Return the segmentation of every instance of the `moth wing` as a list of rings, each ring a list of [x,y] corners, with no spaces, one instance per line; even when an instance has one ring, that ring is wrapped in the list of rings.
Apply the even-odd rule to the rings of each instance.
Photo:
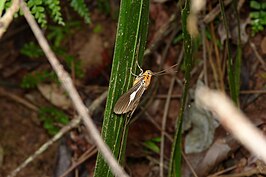
[[[139,102],[141,97],[143,94],[145,90],[145,88],[142,82],[142,79],[140,79],[136,84],[120,97],[116,103],[114,107],[114,112],[117,114],[124,114],[131,111],[134,111]],[[132,95],[132,99],[131,97]]]

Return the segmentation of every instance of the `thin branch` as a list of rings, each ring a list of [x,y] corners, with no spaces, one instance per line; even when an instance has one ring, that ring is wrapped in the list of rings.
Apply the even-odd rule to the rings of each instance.
[[[17,102],[30,109],[34,111],[34,112],[38,112],[39,108],[35,105],[27,100],[11,92],[6,90],[7,89],[1,88],[0,89],[0,96],[5,96]]]
[[[219,15],[221,11],[220,10],[220,6],[219,4],[214,8],[204,17],[203,21],[206,25],[207,24],[211,22]],[[225,6],[229,5],[230,4],[232,0],[225,0],[224,2]]]
[[[266,142],[265,137],[249,120],[237,107],[235,107],[233,103],[224,93],[212,90],[207,87],[203,86],[196,90],[195,99],[196,103],[199,107],[207,109],[211,111],[216,114],[221,124],[231,133],[249,150],[256,155],[266,163]]]
[[[175,75],[173,75],[173,76],[170,87],[168,93],[168,95],[165,106],[164,113],[162,120],[162,130],[161,135],[160,152],[160,177],[163,177],[164,175],[164,137],[166,122],[169,109],[169,107],[171,99],[171,94],[172,94],[175,81]],[[174,28],[172,32],[165,48],[162,55],[162,61],[165,60],[166,57],[170,46],[171,46],[171,43],[177,33],[177,30]],[[176,69],[178,66],[177,64],[177,66]]]
[[[266,94],[266,90],[265,89],[263,90],[244,90],[240,91],[240,94]]]
[[[97,149],[96,146],[93,146],[85,152],[77,161],[78,162],[76,162],[71,165],[72,166],[68,168],[60,177],[64,177],[67,176],[67,175],[81,164],[84,162],[93,155],[97,153]]]
[[[24,1],[22,0],[20,1],[20,5],[25,17],[33,32],[40,45],[57,75],[62,85],[65,89],[72,101],[77,111],[82,118],[82,119],[97,147],[110,167],[113,173],[118,176],[128,176],[122,168],[115,159],[114,155],[111,152],[108,146],[105,144],[92,120],[88,113],[88,111],[86,107],[83,103],[77,91],[74,86],[72,81],[68,73],[64,70],[62,65],[61,65],[53,52],[50,47],[41,30],[38,26],[34,18],[31,14]]]
[[[262,65],[263,69],[266,70],[266,64],[264,60],[257,50],[257,49],[254,43],[253,42],[249,42],[251,49],[255,52],[253,53],[257,56],[256,57]]]
[[[205,40],[208,57],[212,72],[214,80],[215,86],[217,88],[221,88],[219,87],[218,76],[217,71],[214,63],[212,55],[213,49],[211,43],[207,40]]]
[[[208,84],[208,79],[207,75],[208,77],[207,73],[208,75],[207,64],[207,59],[206,44],[206,36],[205,32],[206,30],[205,23],[204,25],[201,21],[200,25],[202,38],[202,43],[203,55],[203,59],[204,65],[203,63],[204,81],[207,86]]]
[[[160,152],[160,177],[163,177],[164,175],[164,167],[163,169],[164,165],[164,141],[165,143],[164,139],[166,123],[167,117],[169,110],[170,103],[171,99],[171,94],[172,94],[175,82],[175,78],[172,78],[170,86],[168,92],[168,94],[165,106],[162,122],[162,128],[161,135]]]
[[[11,5],[9,9],[6,11],[5,15],[1,18],[0,19],[0,39],[4,33],[7,29],[11,22],[12,22],[14,14],[19,10],[19,0],[13,0]]]
[[[221,175],[222,174],[226,173],[235,169],[239,166],[235,165],[233,166],[232,166],[226,169],[224,169],[215,173],[215,174],[210,175],[207,177],[217,177]]]

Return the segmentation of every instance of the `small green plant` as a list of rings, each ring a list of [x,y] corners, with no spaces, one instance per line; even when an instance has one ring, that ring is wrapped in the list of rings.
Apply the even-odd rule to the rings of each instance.
[[[252,26],[252,35],[254,35],[258,32],[263,30],[265,25],[266,25],[266,2],[258,2],[254,0],[250,1],[250,6],[252,10],[250,13],[251,22]]]
[[[53,46],[53,47],[57,47],[61,46],[63,40],[68,38],[66,37],[69,36],[75,31],[80,28],[81,25],[80,22],[76,21],[70,21],[69,23],[68,21],[64,27],[60,26],[53,25],[49,25],[47,31],[47,38],[52,42]]]
[[[59,131],[61,126],[66,125],[69,123],[69,116],[68,116],[62,111],[57,108],[53,107],[42,107],[39,111],[39,117],[43,123],[43,127],[47,130],[50,135],[54,135]]]
[[[71,0],[70,4],[73,9],[82,17],[84,18],[85,22],[89,24],[90,23],[91,23],[89,11],[84,2],[84,0]]]
[[[43,28],[47,26],[47,22],[46,17],[44,5],[42,1],[43,0],[29,0],[27,3],[28,7],[30,10],[32,14],[33,14],[37,21]]]
[[[38,84],[43,82],[46,81],[54,81],[58,82],[57,77],[55,73],[56,72],[50,71],[52,72],[46,71],[37,71],[39,72],[30,73],[25,75],[22,80],[21,85],[22,88],[26,89],[35,88]]]
[[[50,9],[51,16],[54,22],[55,22],[60,25],[64,26],[65,24],[62,17],[60,4],[60,0],[43,0],[43,2],[47,7],[48,5],[49,11]],[[33,0],[35,1],[37,0]]]
[[[160,151],[160,149],[158,145],[157,144],[161,141],[161,137],[155,137],[157,138],[153,138],[147,141],[146,141],[143,143],[144,147],[145,147],[150,150],[158,154]]]
[[[20,53],[30,58],[37,58],[43,56],[44,56],[44,54],[41,48],[35,43],[31,41],[31,42],[24,44],[22,48],[20,49]]]
[[[96,33],[101,33],[103,31],[103,27],[99,24],[98,24],[94,27],[93,32]]]

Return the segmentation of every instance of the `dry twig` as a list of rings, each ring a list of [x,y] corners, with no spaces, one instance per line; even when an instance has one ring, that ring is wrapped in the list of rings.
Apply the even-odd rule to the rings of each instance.
[[[171,99],[171,95],[173,91],[175,80],[175,78],[172,78],[170,86],[168,92],[168,96],[166,101],[165,106],[162,122],[161,140],[160,147],[160,176],[163,177],[164,175],[164,169],[163,171],[164,163],[164,142],[165,130],[167,117],[169,109]]]
[[[257,50],[257,49],[254,43],[253,42],[249,42],[251,49],[255,52],[253,53],[257,56],[256,57],[262,65],[263,69],[266,70],[266,64],[264,60],[261,56]]]
[[[13,92],[8,91],[3,88],[0,88],[0,96],[5,96],[17,102],[30,109],[34,111],[34,112],[38,112],[39,108],[38,107],[27,100],[19,96],[12,93]]]
[[[66,176],[73,170],[78,166],[84,162],[93,155],[97,153],[97,149],[96,146],[93,146],[85,152],[77,161],[78,162],[73,163],[72,166],[67,169],[60,177],[64,177]]]
[[[206,24],[210,23],[212,21],[219,15],[220,11],[220,6],[219,4],[215,7],[204,17],[203,22]],[[225,7],[226,6],[232,2],[232,0],[225,0],[224,5],[225,3]]]

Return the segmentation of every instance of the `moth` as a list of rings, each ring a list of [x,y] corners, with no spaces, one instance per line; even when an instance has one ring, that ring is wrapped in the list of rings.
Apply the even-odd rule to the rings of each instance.
[[[146,70],[145,72],[139,67],[141,71],[142,72],[138,75],[136,75],[136,77],[131,88],[119,98],[114,107],[114,113],[119,114],[125,114],[130,112],[131,114],[129,115],[132,115],[137,107],[143,94],[147,89],[149,86],[150,85],[152,76],[156,76],[164,74],[165,70],[155,73],[154,73],[150,70]],[[178,64],[171,66],[170,68],[174,67]]]

